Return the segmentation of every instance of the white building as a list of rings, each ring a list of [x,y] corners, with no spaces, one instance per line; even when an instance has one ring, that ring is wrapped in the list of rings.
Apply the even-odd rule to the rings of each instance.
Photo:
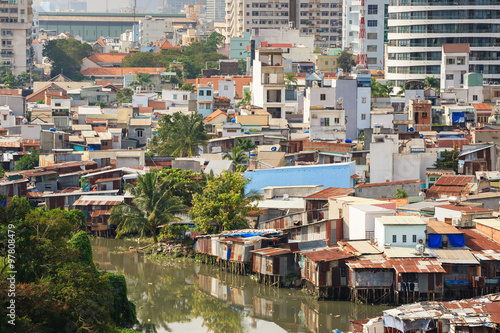
[[[500,37],[498,26],[500,3],[496,1],[447,0],[439,1],[407,0],[390,0],[389,8],[388,33],[388,41],[385,66],[386,79],[398,86],[408,79],[418,79],[422,80],[427,76],[440,78],[442,45],[447,44],[469,43],[471,47],[469,72],[482,73],[487,81],[500,81],[500,59],[497,55],[500,50],[500,45],[496,42]]]
[[[381,183],[393,180],[393,154],[399,153],[398,140],[398,134],[374,134],[372,137],[372,141],[370,144],[370,183]]]
[[[163,89],[162,92],[162,99],[167,102],[167,107],[169,107],[175,105],[188,105],[190,100],[196,101],[196,94],[189,91],[179,90]]]
[[[243,32],[250,32],[258,37],[260,29],[279,29],[291,27],[298,29],[301,33],[315,36],[315,47],[319,49],[341,46],[341,22],[342,4],[326,0],[316,0],[314,3],[307,0],[278,0],[272,3],[260,0],[226,0],[226,20],[228,27],[228,32],[230,37],[240,37]]]
[[[274,118],[285,118],[285,94],[284,71],[282,53],[281,49],[269,48],[262,48],[255,51],[255,58],[253,62],[253,72],[252,93],[253,105],[264,108]]]
[[[375,218],[382,216],[395,216],[395,210],[389,209],[374,205],[366,204],[348,205],[350,222],[349,235],[349,240],[371,240],[374,238],[375,226]]]
[[[312,107],[310,111],[310,122],[309,137],[310,141],[317,140],[329,141],[340,140],[344,141],[346,138],[345,117],[345,113],[343,109],[320,107]]]
[[[389,4],[389,0],[365,0],[365,24],[367,36],[366,43],[367,49],[368,63],[369,69],[383,69],[384,55],[384,46],[386,34],[386,25],[387,17],[386,8]],[[343,18],[342,26],[344,27],[342,37],[342,48],[352,50],[355,55],[359,54],[360,6],[361,2],[358,0],[343,0]]]
[[[329,87],[308,87],[305,92],[304,100],[303,123],[311,123],[311,118],[310,111],[312,107],[327,107],[332,108],[336,106],[336,92],[335,88]]]
[[[173,24],[171,20],[161,19],[154,19],[151,17],[146,17],[146,20],[139,20],[139,43],[144,44],[151,42],[156,42],[161,39],[168,39],[169,41],[173,41],[174,35],[174,31]]]
[[[227,77],[227,78],[218,82],[218,95],[221,97],[225,97],[230,98],[231,102],[231,104],[234,104],[235,100],[235,81],[233,81],[231,77]]]
[[[0,52],[0,63],[4,63],[11,66],[14,75],[18,75],[22,72],[30,72],[32,67],[31,44],[32,46],[32,27],[33,17],[31,5],[32,1],[2,1],[0,4],[0,35],[1,39]]]
[[[419,240],[423,240],[425,243],[426,235],[426,224],[420,217],[412,216],[384,216],[375,218],[375,226],[374,237],[379,249],[382,249],[386,246],[391,246],[414,247],[417,245]]]

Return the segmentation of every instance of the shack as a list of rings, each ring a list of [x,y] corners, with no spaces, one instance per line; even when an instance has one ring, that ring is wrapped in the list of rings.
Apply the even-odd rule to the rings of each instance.
[[[343,251],[338,247],[331,247],[325,249],[303,252],[300,255],[300,264],[301,275],[305,282],[306,286],[321,298],[331,298],[340,299],[348,296],[347,271],[347,267],[344,261],[355,256]]]
[[[284,283],[285,277],[289,274],[296,274],[298,277],[299,270],[295,261],[295,256],[289,248],[278,248],[268,247],[266,248],[258,249],[252,251],[253,255],[253,267],[252,271],[257,274],[259,282],[261,282],[272,285],[280,285]]]

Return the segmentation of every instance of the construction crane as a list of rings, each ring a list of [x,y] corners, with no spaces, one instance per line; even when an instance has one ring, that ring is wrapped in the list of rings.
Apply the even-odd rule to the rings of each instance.
[[[365,7],[364,0],[361,0],[360,17],[359,40],[359,46],[357,58],[357,65],[360,66],[364,66],[367,70],[368,68],[367,53],[366,41],[366,37],[365,14]]]
[[[199,0],[197,5],[192,5],[192,4],[187,6],[187,18],[193,20],[197,23],[198,23],[198,19],[204,0]]]

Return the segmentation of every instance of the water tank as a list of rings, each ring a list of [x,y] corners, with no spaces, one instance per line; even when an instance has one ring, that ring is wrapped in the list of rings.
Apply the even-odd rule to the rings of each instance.
[[[345,143],[352,143],[352,140],[351,139],[347,139],[346,138]]]
[[[50,128],[49,131],[54,132],[56,131],[56,128]]]
[[[304,133],[309,133],[309,130],[305,130]]]
[[[422,139],[424,138],[424,135],[423,134],[419,134],[419,138]]]
[[[231,122],[234,123],[236,122],[236,119],[232,118],[234,119],[231,119]]]
[[[250,134],[250,132],[249,131],[245,131],[244,134]]]

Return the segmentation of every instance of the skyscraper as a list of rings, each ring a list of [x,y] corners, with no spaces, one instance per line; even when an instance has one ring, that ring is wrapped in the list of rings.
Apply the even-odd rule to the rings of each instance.
[[[206,0],[206,18],[208,21],[217,22],[225,22],[225,0]]]
[[[32,0],[0,0],[0,36],[1,40],[0,49],[0,62],[10,65],[14,74],[18,75],[22,72],[30,72],[32,64],[31,53],[32,31],[33,14],[32,13]]]
[[[389,6],[388,35],[388,43],[386,55],[386,78],[398,85],[409,79],[423,79],[427,76],[439,78],[441,69],[442,49],[442,44],[450,44],[465,43],[470,45],[470,54],[469,71],[483,74],[484,79],[488,81],[500,81],[500,3],[496,0],[390,0]]]

